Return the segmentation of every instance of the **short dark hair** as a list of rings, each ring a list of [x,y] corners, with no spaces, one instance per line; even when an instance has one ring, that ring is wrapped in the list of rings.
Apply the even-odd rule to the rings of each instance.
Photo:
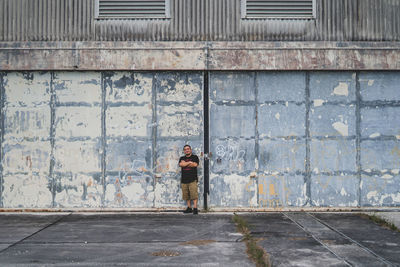
[[[189,147],[191,150],[191,146],[187,144],[185,145],[184,145],[183,149],[185,149],[185,147]]]

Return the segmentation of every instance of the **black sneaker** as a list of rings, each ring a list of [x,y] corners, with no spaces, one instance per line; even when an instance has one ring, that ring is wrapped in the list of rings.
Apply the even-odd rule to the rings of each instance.
[[[196,208],[193,209],[193,214],[196,215],[198,214],[198,209]]]
[[[188,207],[187,208],[184,212],[183,210],[183,213],[192,213],[192,208]]]

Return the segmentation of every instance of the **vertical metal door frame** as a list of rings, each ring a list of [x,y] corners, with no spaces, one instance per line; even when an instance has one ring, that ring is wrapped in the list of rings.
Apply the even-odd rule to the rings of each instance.
[[[203,109],[203,113],[204,119],[203,117],[204,133],[204,171],[203,169],[204,177],[204,194],[203,192],[204,200],[204,209],[207,210],[208,208],[209,183],[209,152],[210,154],[209,147],[209,71],[205,71],[203,75]]]

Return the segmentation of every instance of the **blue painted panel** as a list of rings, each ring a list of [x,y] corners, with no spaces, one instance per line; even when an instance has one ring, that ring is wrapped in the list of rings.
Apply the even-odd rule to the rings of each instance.
[[[361,165],[363,170],[369,170],[367,169],[376,170],[399,169],[400,163],[400,140],[393,141],[373,140],[363,140],[361,143]]]
[[[50,88],[50,72],[10,72],[3,76],[4,93],[3,95],[4,107],[2,111],[4,122],[4,128],[1,129],[4,139],[1,145],[3,149],[1,157],[2,171],[0,175],[0,202],[3,208],[50,208],[53,202],[52,183],[52,178],[49,174],[51,153],[50,134],[51,123],[50,108],[50,101],[51,97]]]
[[[83,105],[101,105],[101,72],[56,72],[54,75],[53,84],[56,94],[56,102],[65,104],[72,103],[77,103]]]
[[[368,176],[362,175],[361,200],[362,206],[400,206],[400,192],[399,188],[400,182],[400,175],[380,175]]]
[[[249,175],[250,172],[255,171],[255,140],[247,140],[235,138],[236,139],[216,139],[212,138],[211,141],[211,150],[212,156],[210,164],[212,173],[229,175],[234,173],[239,174],[245,176]]]
[[[312,199],[313,205],[323,207],[353,207],[358,205],[357,199],[358,199],[357,195],[359,179],[355,176],[332,176],[316,175],[312,175],[311,181],[311,185]]]
[[[369,107],[361,109],[361,136],[364,137],[372,137],[370,138],[378,137],[382,135],[391,136],[395,136],[400,134],[400,107],[378,107],[376,108]]]
[[[39,142],[21,141],[8,141],[3,144],[3,156],[2,160],[3,174],[24,173],[35,172],[44,174],[48,176],[50,165],[50,159],[51,147],[50,142],[46,141]]]
[[[264,104],[259,106],[258,111],[258,129],[260,138],[266,137],[289,136],[305,136],[305,108],[304,104],[300,105],[289,103],[286,105],[282,105],[278,104],[274,105],[270,105]]]
[[[55,164],[54,169],[56,172],[69,173],[101,173],[101,143],[100,139],[92,139],[87,141],[70,141],[58,140],[54,147],[54,156]]]
[[[152,158],[151,141],[145,141],[124,139],[120,140],[116,139],[108,139],[107,144],[106,157],[106,184],[105,201],[107,206],[116,207],[152,207],[154,199],[154,171],[152,163]]]
[[[350,106],[340,105],[339,106],[333,105],[322,105],[324,106],[313,107],[311,108],[310,117],[310,132],[311,136],[353,136],[356,134],[356,128],[355,107],[354,105]]]
[[[316,99],[320,99],[326,101],[339,101],[343,103],[349,103],[356,100],[356,81],[356,77],[355,73],[351,72],[310,72],[310,97],[311,101]]]
[[[184,138],[190,136],[194,136],[201,137],[204,129],[203,123],[203,119],[202,106],[183,105],[177,106],[160,106],[159,104],[157,112],[157,132],[158,136],[163,138],[174,137]]]
[[[286,101],[305,102],[305,91],[306,85],[305,72],[257,72],[258,101],[260,103],[267,101]]]
[[[101,108],[98,106],[89,107],[87,106],[61,106],[55,108],[55,136],[57,140],[62,139],[87,139],[87,140],[101,137]]]
[[[152,128],[154,126],[152,122],[152,111],[150,103],[149,105],[141,106],[132,105],[124,106],[117,106],[108,107],[106,111],[106,130],[107,136],[112,137],[132,137],[151,138]]]
[[[212,103],[210,110],[210,126],[212,130],[210,131],[211,137],[223,138],[232,137],[250,138],[254,138],[255,134],[255,106],[218,106]]]
[[[311,169],[312,171],[317,173],[320,172],[328,172],[343,171],[354,172],[357,170],[356,163],[356,144],[355,140],[312,140],[310,145],[311,157],[310,155]]]
[[[399,88],[400,82],[400,74],[397,72],[360,72],[360,82],[361,96],[363,101],[388,100],[395,100],[400,101],[400,92]]]
[[[34,71],[32,72],[11,72],[6,74],[5,81],[5,107],[26,107],[33,108],[44,107],[48,107],[50,103],[51,94],[50,89],[50,72],[38,72]]]
[[[33,107],[29,108],[25,107],[7,107],[4,112],[4,136],[5,140],[28,140],[33,141],[38,140],[48,140],[50,131],[51,120],[50,113],[50,106],[40,106],[38,107]]]
[[[133,178],[129,174],[121,177],[114,175],[107,175],[105,179],[106,188],[105,195],[105,204],[107,207],[116,208],[123,207],[130,208],[145,207],[149,208],[153,206],[154,196],[154,187],[148,183],[148,177],[139,177]]]
[[[21,173],[6,175],[4,175],[3,180],[3,191],[2,189],[3,206],[6,208],[50,208],[52,205],[52,193],[50,189],[51,180],[48,175],[32,172],[30,173]]]
[[[202,106],[202,97],[203,81],[203,77],[202,73],[196,72],[163,72],[155,75],[157,88],[157,99],[158,103],[164,103],[178,102],[179,105],[183,104],[198,105]]]
[[[138,72],[129,72],[124,71],[120,72],[116,72],[111,75],[111,84],[107,84],[106,89],[106,102],[115,106],[122,105],[128,103],[134,103],[141,106],[151,103],[152,95],[153,79],[154,73]]]
[[[106,171],[111,172],[136,173],[140,176],[147,174],[151,174],[152,170],[152,151],[151,147],[152,145],[151,141],[136,140],[130,139],[107,139],[106,156]]]
[[[210,174],[210,207],[257,207],[257,191],[255,187],[254,179],[245,176],[241,176],[236,174]]]
[[[259,140],[259,170],[270,173],[273,172],[277,172],[281,173],[288,172],[304,171],[305,167],[305,159],[306,149],[304,140]]]
[[[252,72],[216,72],[210,74],[210,99],[214,101],[255,101],[255,74]]]
[[[275,208],[296,206],[298,207],[304,205],[306,201],[305,190],[305,186],[304,177],[301,175],[268,175],[260,174],[258,181],[258,201],[259,207],[271,208]]]
[[[70,173],[56,173],[53,175],[55,179],[55,183],[54,184],[56,192],[54,199],[54,206],[58,208],[100,208],[102,204],[103,188],[101,177],[101,173],[89,174],[72,172]]]

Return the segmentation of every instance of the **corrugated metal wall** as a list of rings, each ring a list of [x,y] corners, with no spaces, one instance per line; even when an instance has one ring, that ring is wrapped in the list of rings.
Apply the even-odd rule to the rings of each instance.
[[[171,0],[171,19],[143,20],[94,20],[94,0],[0,0],[0,41],[83,41],[87,40],[122,41],[207,41],[222,41],[226,40],[249,41],[272,41],[276,40],[317,41],[396,41],[400,40],[400,0],[317,0],[317,20],[245,20],[240,17],[240,0]]]
[[[93,40],[94,36],[94,21],[93,17],[94,11],[94,1],[88,0],[0,0],[0,41],[60,41],[64,40],[73,41]]]

